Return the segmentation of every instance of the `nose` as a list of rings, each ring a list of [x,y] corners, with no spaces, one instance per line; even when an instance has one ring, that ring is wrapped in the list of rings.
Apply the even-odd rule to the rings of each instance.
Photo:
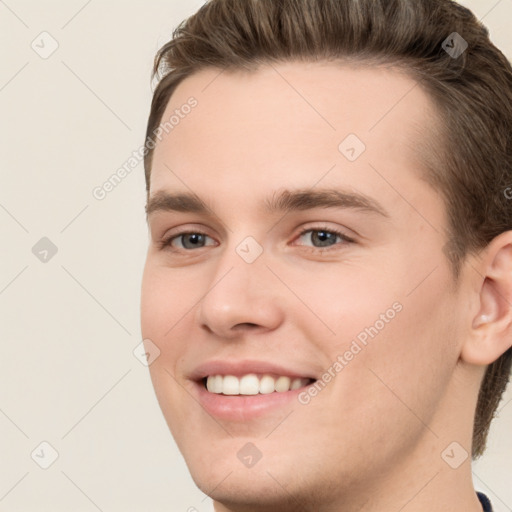
[[[280,296],[278,282],[275,276],[266,265],[264,255],[260,256],[255,262],[247,263],[233,251],[228,255],[224,255],[220,258],[203,297],[197,307],[195,320],[202,327],[222,339],[231,339],[237,337],[246,332],[267,331],[275,329],[282,323],[284,316],[283,310],[284,298]]]

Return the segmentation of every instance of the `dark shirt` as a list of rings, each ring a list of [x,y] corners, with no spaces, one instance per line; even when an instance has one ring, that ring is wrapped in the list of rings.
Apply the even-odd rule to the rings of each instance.
[[[488,497],[484,494],[478,491],[477,490],[477,495],[482,505],[483,509],[484,512],[493,512],[492,505]]]

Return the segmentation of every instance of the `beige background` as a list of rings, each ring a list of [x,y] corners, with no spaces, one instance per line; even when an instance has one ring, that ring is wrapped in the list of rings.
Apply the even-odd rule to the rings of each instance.
[[[1,156],[0,227],[2,242],[0,273],[0,455],[0,512],[184,511],[209,511],[211,501],[195,487],[167,428],[153,392],[147,369],[133,353],[141,341],[139,318],[140,281],[148,237],[144,217],[144,183],[141,163],[101,201],[92,196],[93,189],[103,184],[142,145],[151,98],[150,71],[154,53],[169,38],[174,27],[203,3],[199,0],[157,0],[132,2],[91,0],[45,1],[0,0],[0,152]],[[475,487],[489,494],[498,512],[512,511],[512,390],[508,392],[492,427],[487,455],[473,466]],[[512,0],[464,1],[489,26],[493,41],[512,58]],[[39,260],[31,249],[45,236],[58,248],[54,256],[41,241]],[[44,441],[58,451],[58,459],[46,470],[39,465],[51,462],[51,450]],[[39,56],[52,49],[52,44],[59,47],[47,59]]]

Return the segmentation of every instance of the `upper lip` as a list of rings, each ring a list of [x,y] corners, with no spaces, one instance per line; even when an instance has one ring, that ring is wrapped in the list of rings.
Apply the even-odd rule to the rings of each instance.
[[[217,375],[226,375],[241,376],[253,373],[256,374],[275,374],[292,378],[309,378],[316,380],[317,378],[307,371],[299,368],[282,366],[271,362],[256,360],[247,360],[210,360],[203,363],[196,367],[192,372],[189,378],[192,380],[198,381],[208,376]]]

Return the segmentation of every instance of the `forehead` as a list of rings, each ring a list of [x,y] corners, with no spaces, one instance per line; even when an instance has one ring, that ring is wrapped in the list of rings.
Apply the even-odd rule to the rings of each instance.
[[[376,179],[376,172],[393,181],[418,180],[420,163],[414,150],[429,134],[436,121],[431,100],[415,80],[396,68],[314,62],[288,62],[261,66],[257,71],[205,69],[184,80],[175,91],[162,118],[162,123],[178,114],[180,119],[155,147],[150,194],[162,189],[177,188],[184,191],[184,183],[177,176],[185,177],[189,187],[199,194],[213,188],[231,190],[235,187],[253,194],[288,185],[292,179],[299,186],[311,186],[331,169],[336,168],[327,179],[350,186],[357,184],[364,188],[384,188],[386,179]],[[198,104],[193,109],[184,108],[192,96]]]

